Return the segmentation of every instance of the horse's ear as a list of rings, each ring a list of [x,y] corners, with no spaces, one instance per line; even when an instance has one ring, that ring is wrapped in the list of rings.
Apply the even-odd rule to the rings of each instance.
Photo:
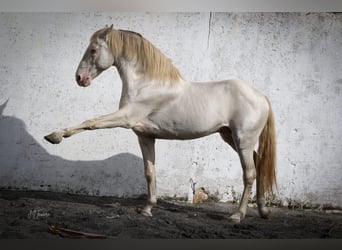
[[[103,40],[107,40],[107,37],[111,30],[113,30],[113,23],[109,28],[108,25],[105,26],[104,31],[100,34],[100,38],[105,39]]]
[[[113,28],[113,24],[111,24],[110,28],[106,23],[105,28],[106,29],[112,30]]]

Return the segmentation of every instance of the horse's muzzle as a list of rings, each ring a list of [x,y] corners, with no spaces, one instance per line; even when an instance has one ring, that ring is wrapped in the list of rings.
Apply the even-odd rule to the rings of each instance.
[[[76,82],[77,82],[79,86],[84,87],[88,87],[91,83],[91,76],[88,74],[77,74],[76,77]]]

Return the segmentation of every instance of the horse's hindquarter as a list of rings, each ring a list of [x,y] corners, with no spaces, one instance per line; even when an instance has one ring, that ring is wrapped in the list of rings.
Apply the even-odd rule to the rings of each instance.
[[[217,132],[220,128],[229,126],[236,113],[236,109],[244,109],[244,106],[249,105],[244,99],[247,94],[242,94],[245,90],[237,89],[236,82],[232,81],[225,81],[221,82],[193,83],[186,87],[179,97],[164,105],[154,110],[155,111],[133,128],[135,132],[145,134],[156,138],[175,139],[192,139],[202,137]],[[249,108],[246,106],[246,112],[242,115],[245,116]],[[237,120],[241,119],[238,116]]]

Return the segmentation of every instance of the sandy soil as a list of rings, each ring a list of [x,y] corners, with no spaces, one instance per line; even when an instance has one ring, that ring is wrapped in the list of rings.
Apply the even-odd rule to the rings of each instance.
[[[48,192],[26,191],[14,191],[0,190],[0,238],[21,239],[19,238],[33,239],[69,237],[73,238],[88,237],[96,237],[100,235],[105,238],[148,238],[152,239],[161,238],[203,238],[212,239],[223,238],[227,239],[234,238],[242,239],[247,238],[259,238],[263,239],[272,238],[292,239],[307,238],[342,238],[342,214],[300,210],[273,207],[271,218],[266,220],[259,218],[256,208],[249,208],[247,217],[238,225],[231,224],[228,219],[230,213],[235,210],[238,204],[230,204],[211,201],[199,204],[188,204],[184,202],[160,199],[157,206],[153,211],[154,216],[151,218],[140,215],[137,210],[145,204],[145,197],[133,198],[95,197]],[[78,233],[73,233],[49,230],[49,228],[60,228],[79,231]],[[82,233],[91,233],[90,235]]]

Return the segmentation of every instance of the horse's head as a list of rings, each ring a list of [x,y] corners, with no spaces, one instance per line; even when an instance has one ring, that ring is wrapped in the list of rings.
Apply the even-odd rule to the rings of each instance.
[[[111,27],[106,26],[106,27],[94,33],[90,41],[90,43],[77,69],[76,74],[76,80],[79,86],[86,87],[91,84],[91,80],[98,76],[102,72],[112,66],[114,62],[114,57],[112,52],[108,45],[108,34],[112,31],[113,25],[109,26]]]

